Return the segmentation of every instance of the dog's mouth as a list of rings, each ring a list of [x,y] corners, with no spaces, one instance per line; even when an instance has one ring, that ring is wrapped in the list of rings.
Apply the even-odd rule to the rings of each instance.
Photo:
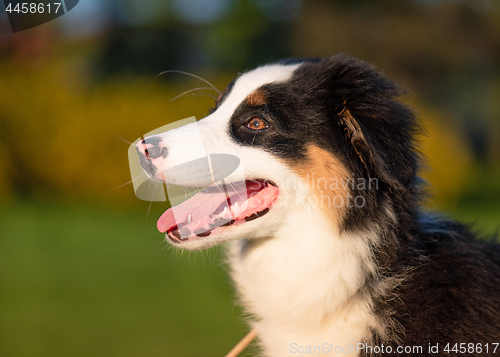
[[[209,236],[213,231],[225,229],[230,226],[242,224],[257,219],[268,213],[272,205],[278,196],[279,190],[274,183],[264,180],[253,180],[228,184],[211,186],[198,193],[186,201],[167,210],[159,219],[157,223],[158,230],[163,233],[167,233],[171,241],[178,243],[196,240]]]

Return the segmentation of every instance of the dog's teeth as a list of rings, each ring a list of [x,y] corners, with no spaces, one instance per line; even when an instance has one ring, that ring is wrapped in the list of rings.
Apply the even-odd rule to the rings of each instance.
[[[189,215],[186,222],[187,224],[191,224],[192,222],[192,214],[189,214]]]
[[[222,212],[220,213],[219,217],[224,218],[222,219],[230,218],[231,216],[231,210],[226,206]]]
[[[237,210],[239,207],[239,205],[237,201],[235,204],[234,202],[234,206]]]

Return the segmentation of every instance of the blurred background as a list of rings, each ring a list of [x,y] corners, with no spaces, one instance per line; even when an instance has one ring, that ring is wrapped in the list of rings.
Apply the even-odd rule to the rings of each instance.
[[[172,101],[179,93],[208,85],[191,77],[171,72],[154,79],[162,71],[176,69],[200,75],[222,90],[237,74],[258,65],[286,57],[324,57],[344,52],[371,62],[413,93],[402,99],[416,108],[428,134],[419,139],[429,162],[424,176],[433,185],[431,206],[472,224],[481,234],[493,234],[500,225],[500,2],[493,0],[82,0],[71,12],[47,24],[12,34],[4,7],[0,3],[0,356],[75,356],[223,356],[247,331],[224,268],[222,248],[198,253],[177,252],[167,247],[156,227],[156,220],[167,207],[165,203],[150,204],[136,199],[130,180],[127,155],[128,143],[169,122],[193,116],[204,118],[213,102],[214,91],[201,88]]]

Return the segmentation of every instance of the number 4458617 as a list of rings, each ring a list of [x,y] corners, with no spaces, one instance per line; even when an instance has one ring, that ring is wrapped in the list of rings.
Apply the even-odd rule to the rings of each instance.
[[[29,13],[45,13],[43,12],[51,13],[53,10],[53,13],[58,13],[61,7],[61,3],[52,3],[53,7],[51,9],[51,3],[43,4],[45,3],[37,3],[18,3],[13,9],[10,2],[6,8],[6,12],[11,13],[13,12],[26,14]],[[63,11],[63,9],[60,10]]]
[[[486,353],[491,353],[495,354],[497,351],[498,346],[499,348],[499,343],[482,344],[480,343],[475,344],[473,343],[458,343],[452,344],[448,343],[444,348],[443,351],[449,354],[452,353],[456,354],[457,353],[471,353],[475,354]]]

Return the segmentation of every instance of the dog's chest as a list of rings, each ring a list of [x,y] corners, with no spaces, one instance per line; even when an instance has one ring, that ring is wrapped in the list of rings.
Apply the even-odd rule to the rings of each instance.
[[[246,308],[256,317],[252,325],[257,331],[261,346],[267,356],[289,356],[308,350],[313,351],[307,355],[324,354],[327,349],[334,356],[336,347],[340,355],[357,355],[351,347],[369,338],[370,330],[378,327],[378,322],[371,312],[370,296],[356,296],[356,292],[365,277],[362,267],[364,258],[354,250],[340,252],[337,247],[325,245],[327,237],[315,236],[316,240],[310,240],[297,233],[285,239],[273,239],[251,246],[245,241],[233,242],[229,253],[232,275],[237,287],[237,294]],[[328,242],[333,242],[330,236]],[[345,346],[349,346],[348,352]]]

